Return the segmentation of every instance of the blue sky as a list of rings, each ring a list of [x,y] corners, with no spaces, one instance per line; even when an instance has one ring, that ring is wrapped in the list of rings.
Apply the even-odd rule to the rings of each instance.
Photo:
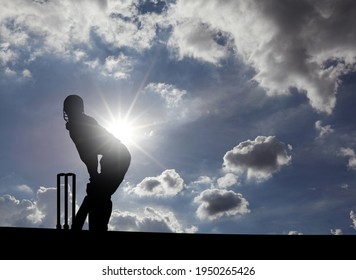
[[[62,102],[68,94],[78,94],[84,98],[85,111],[124,142],[132,152],[132,163],[125,180],[113,197],[114,209],[110,222],[110,230],[251,234],[356,234],[356,174],[355,91],[356,33],[354,29],[356,4],[351,0],[328,1],[256,1],[181,0],[171,1],[114,0],[100,1],[1,1],[0,26],[0,119],[2,131],[0,141],[0,226],[56,227],[56,173],[73,172],[77,174],[78,205],[84,196],[88,175],[68,135],[62,115]]]

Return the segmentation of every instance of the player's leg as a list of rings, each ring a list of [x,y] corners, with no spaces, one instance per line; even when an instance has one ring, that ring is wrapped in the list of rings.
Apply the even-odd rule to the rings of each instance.
[[[89,230],[98,232],[107,231],[108,229],[108,224],[111,216],[112,208],[112,202],[110,198],[111,197],[91,197],[90,200],[89,221]]]
[[[75,217],[74,218],[72,226],[72,230],[82,230],[84,224],[86,219],[89,212],[90,205],[89,204],[89,200],[88,196],[85,196],[81,205],[77,212]]]

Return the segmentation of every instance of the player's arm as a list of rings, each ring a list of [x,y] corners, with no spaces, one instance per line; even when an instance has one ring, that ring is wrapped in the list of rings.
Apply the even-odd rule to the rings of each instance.
[[[98,173],[98,158],[97,154],[90,151],[85,150],[85,151],[79,147],[78,146],[78,151],[81,159],[85,164],[88,170],[89,175],[91,179],[93,179],[97,177]]]

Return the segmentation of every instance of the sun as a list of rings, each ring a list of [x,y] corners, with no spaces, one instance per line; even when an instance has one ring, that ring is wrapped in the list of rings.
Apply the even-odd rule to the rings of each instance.
[[[129,113],[124,116],[119,111],[116,115],[112,113],[112,111],[108,109],[109,114],[109,118],[105,118],[104,119],[102,115],[98,115],[101,117],[101,123],[104,128],[123,143],[123,144],[127,145],[129,149],[134,148],[132,149],[138,150],[146,156],[156,164],[162,168],[165,168],[165,166],[147,150],[141,142],[143,141],[146,142],[152,135],[151,130],[158,124],[155,122],[150,122],[148,118],[144,118],[140,115],[129,119]]]
[[[136,133],[137,127],[132,121],[117,119],[115,119],[105,123],[104,126],[108,131],[125,144],[131,144],[136,143],[138,139]]]

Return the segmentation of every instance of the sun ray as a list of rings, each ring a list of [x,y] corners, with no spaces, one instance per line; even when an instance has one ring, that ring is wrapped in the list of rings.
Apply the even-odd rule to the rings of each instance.
[[[154,59],[150,65],[144,76],[144,77],[132,101],[126,115],[127,115],[128,118],[131,114],[132,110],[133,110],[140,95],[144,86],[145,86],[147,80],[155,64],[156,59]]]
[[[135,143],[133,143],[135,147],[139,150],[146,156],[154,162],[161,168],[164,170],[166,169],[166,166],[165,166],[152,155],[146,150],[144,149],[139,145]]]
[[[147,115],[147,111],[143,110],[138,114],[134,115],[135,108],[145,85],[155,64],[156,56],[149,66],[133,96],[131,102],[128,103],[128,109],[123,109],[121,104],[127,104],[119,102],[116,107],[110,101],[109,103],[104,94],[101,90],[97,89],[104,108],[104,113],[94,110],[96,116],[101,124],[111,133],[125,144],[135,148],[141,152],[156,164],[162,168],[164,168],[163,164],[161,163],[141,145],[142,141],[146,141],[153,128],[166,122],[165,120],[161,121],[152,121]]]
[[[164,168],[164,165],[146,149],[141,145],[142,141],[147,141],[151,136],[152,131],[154,131],[156,127],[162,125],[167,120],[153,121],[147,116],[147,111],[145,110],[134,116],[132,113],[129,118],[128,113],[124,114],[122,110],[119,105],[116,109],[113,109],[105,99],[103,100],[106,114],[98,114],[97,116],[103,126],[104,127],[117,138],[130,148],[133,148],[138,150],[142,153],[161,168]]]

